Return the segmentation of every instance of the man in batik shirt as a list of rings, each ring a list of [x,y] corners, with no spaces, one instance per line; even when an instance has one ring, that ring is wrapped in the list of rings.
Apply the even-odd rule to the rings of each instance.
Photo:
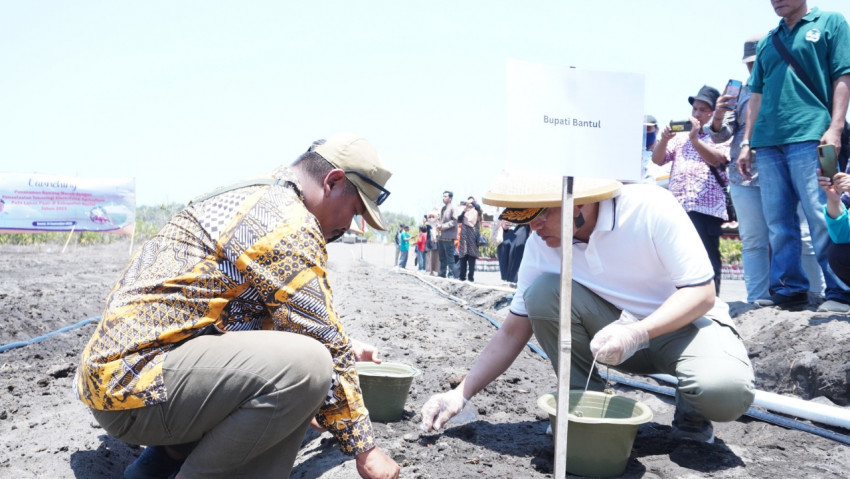
[[[77,393],[107,432],[122,441],[150,446],[125,472],[125,477],[288,477],[303,436],[313,417],[337,438],[342,452],[355,456],[359,474],[365,478],[398,477],[399,466],[376,446],[354,366],[355,360],[378,360],[375,348],[349,339],[334,311],[328,278],[326,244],[345,233],[355,215],[362,215],[376,229],[385,230],[385,222],[378,208],[390,193],[383,187],[392,174],[383,166],[374,148],[364,139],[347,133],[318,141],[290,167],[280,167],[268,176],[223,188],[192,202],[139,250],[109,296],[102,318],[82,356],[77,378]]]

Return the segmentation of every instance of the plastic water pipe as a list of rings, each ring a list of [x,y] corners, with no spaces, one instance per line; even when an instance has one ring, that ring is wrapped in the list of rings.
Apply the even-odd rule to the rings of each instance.
[[[815,403],[797,398],[782,396],[778,394],[756,390],[753,406],[763,407],[768,410],[833,426],[840,427],[850,430],[850,409]],[[677,385],[678,381],[674,376],[663,374],[651,374],[649,376],[664,382]]]
[[[823,437],[846,445],[850,445],[850,436],[841,434],[824,428],[801,422],[797,420],[752,407],[744,414],[750,417],[766,422],[788,428],[798,430]],[[634,387],[658,394],[662,394],[670,396],[675,396],[675,389],[668,386],[658,386],[658,385],[600,372],[601,377],[626,386]]]

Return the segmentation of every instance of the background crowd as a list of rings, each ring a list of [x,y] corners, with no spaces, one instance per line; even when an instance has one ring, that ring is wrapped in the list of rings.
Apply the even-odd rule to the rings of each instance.
[[[416,259],[414,265],[421,274],[474,282],[477,263],[482,254],[482,248],[493,244],[498,261],[501,278],[505,283],[515,284],[525,244],[530,232],[528,225],[519,225],[495,218],[491,221],[485,221],[484,212],[473,195],[455,205],[453,192],[447,190],[442,193],[442,207],[423,214],[416,237],[411,236],[409,225],[400,223],[393,235],[396,248],[394,263],[399,268],[407,268],[410,248],[414,248]]]
[[[723,91],[705,84],[687,98],[691,114],[662,125],[650,114],[644,120],[645,141],[643,159],[643,180],[668,188],[687,213],[715,270],[715,291],[719,295],[722,273],[720,242],[725,226],[736,228],[741,241],[741,257],[748,301],[758,306],[799,307],[813,303],[820,311],[850,313],[850,289],[845,281],[844,236],[833,232],[845,219],[844,201],[827,211],[827,201],[832,193],[848,202],[848,186],[844,180],[850,146],[850,130],[845,121],[850,90],[850,36],[846,20],[839,14],[808,7],[805,0],[776,3],[774,10],[782,19],[774,30],[745,39],[742,60],[748,72],[745,80],[731,79]],[[420,227],[421,241],[403,234],[396,235],[398,267],[406,268],[408,248],[415,247],[419,269],[430,275],[473,281],[482,238],[482,211],[473,197],[454,205],[452,191],[442,193],[442,207],[424,215]],[[514,283],[529,228],[502,221],[493,221],[488,240],[498,246],[497,254],[503,282]],[[836,157],[839,172],[819,183],[822,174],[819,157],[823,155]]]
[[[795,0],[778,4],[773,8],[782,19],[775,30],[745,40],[742,59],[750,76],[743,82],[731,81],[723,93],[711,86],[703,86],[688,100],[692,108],[690,117],[684,122],[672,122],[661,129],[653,116],[645,117],[646,141],[644,159],[645,179],[665,184],[687,212],[700,237],[715,270],[715,286],[719,293],[721,273],[719,243],[723,223],[736,219],[742,243],[742,258],[748,301],[760,306],[797,307],[816,302],[820,311],[850,313],[850,289],[847,285],[846,235],[838,231],[846,224],[846,207],[839,199],[850,190],[845,174],[849,136],[845,118],[850,94],[850,31],[843,15],[808,7],[805,0]],[[820,156],[838,160],[838,173],[826,178],[821,170]]]

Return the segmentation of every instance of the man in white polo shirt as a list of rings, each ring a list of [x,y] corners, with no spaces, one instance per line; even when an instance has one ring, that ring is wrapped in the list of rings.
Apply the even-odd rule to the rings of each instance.
[[[713,270],[694,226],[669,192],[651,184],[624,185],[609,199],[595,200],[590,187],[584,192],[580,180],[575,194],[573,248],[571,389],[584,389],[594,358],[626,372],[639,374],[664,373],[678,378],[673,432],[678,437],[713,443],[712,421],[733,421],[747,411],[754,397],[754,374],[742,341],[731,322],[727,305],[715,297]],[[528,222],[534,234],[529,238],[520,268],[516,292],[507,317],[461,384],[451,391],[433,396],[423,407],[423,423],[426,429],[438,429],[457,413],[468,400],[508,368],[533,334],[557,370],[560,289],[561,207],[508,209],[503,213],[511,222]],[[526,185],[517,191],[532,191],[542,206],[560,202],[560,178],[539,178],[532,189]],[[602,390],[604,383],[596,371],[592,371],[591,389]],[[530,204],[518,196],[518,204]]]

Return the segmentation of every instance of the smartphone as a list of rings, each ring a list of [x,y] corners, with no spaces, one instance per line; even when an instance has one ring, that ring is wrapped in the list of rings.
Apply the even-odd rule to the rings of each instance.
[[[832,179],[838,172],[836,151],[834,145],[819,145],[817,149],[821,170],[821,175]]]
[[[729,95],[735,97],[735,105],[729,107],[734,110],[737,106],[738,100],[742,86],[742,82],[737,80],[730,79],[727,84],[723,95]]]
[[[670,121],[670,127],[673,132],[677,132],[690,131],[692,128],[692,124],[690,120],[686,120],[682,121]]]

